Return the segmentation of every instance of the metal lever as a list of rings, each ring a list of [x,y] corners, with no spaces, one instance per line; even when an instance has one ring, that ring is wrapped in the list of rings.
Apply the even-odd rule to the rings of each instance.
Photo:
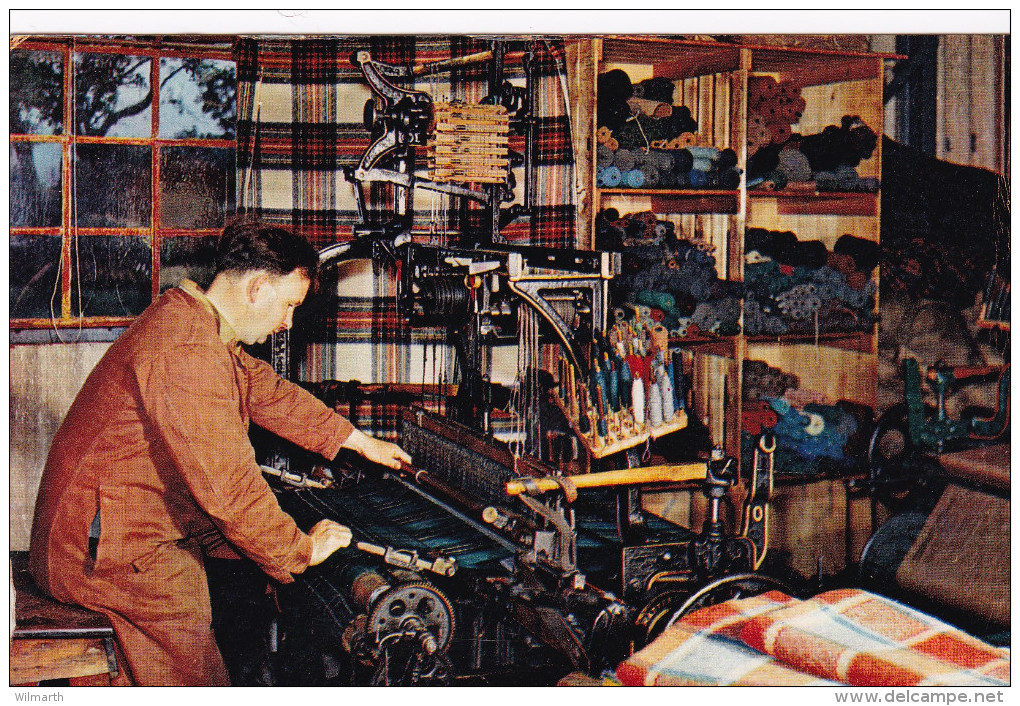
[[[453,576],[457,569],[456,559],[452,557],[440,556],[431,561],[421,558],[415,550],[404,550],[376,545],[366,542],[357,542],[353,545],[361,551],[377,556],[382,557],[384,562],[390,565],[411,570],[432,572],[442,576]]]

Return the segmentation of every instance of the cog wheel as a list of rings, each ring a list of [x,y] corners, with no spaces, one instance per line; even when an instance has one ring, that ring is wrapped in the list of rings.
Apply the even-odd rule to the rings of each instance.
[[[373,606],[368,618],[367,631],[374,636],[377,646],[388,635],[401,632],[407,629],[426,629],[435,641],[433,653],[444,652],[449,645],[455,628],[454,610],[449,600],[436,587],[424,582],[409,582],[397,586],[386,592]]]
[[[635,619],[635,625],[641,638],[641,646],[649,644],[664,630],[670,618],[683,604],[689,594],[683,591],[675,590],[661,592],[642,607]]]

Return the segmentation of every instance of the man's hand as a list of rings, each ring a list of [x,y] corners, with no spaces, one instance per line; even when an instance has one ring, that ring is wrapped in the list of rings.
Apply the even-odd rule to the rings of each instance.
[[[365,434],[359,430],[354,430],[343,445],[359,454],[368,460],[396,470],[400,469],[402,463],[411,464],[411,456],[397,445]]]
[[[314,525],[308,533],[313,543],[313,547],[309,565],[313,566],[322,563],[338,549],[348,546],[352,539],[352,534],[349,528],[336,522],[325,519]]]

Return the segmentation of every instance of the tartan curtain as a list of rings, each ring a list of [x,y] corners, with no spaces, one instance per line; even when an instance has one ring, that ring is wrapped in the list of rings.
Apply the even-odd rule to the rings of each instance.
[[[342,168],[356,166],[372,140],[363,118],[364,105],[374,95],[351,57],[357,51],[367,49],[375,60],[406,67],[489,50],[488,42],[468,37],[359,36],[309,38],[240,38],[235,46],[238,86],[238,213],[289,226],[318,247],[351,240],[358,217],[353,185],[344,179]],[[356,380],[367,383],[425,383],[454,382],[454,363],[443,329],[411,328],[395,310],[396,269],[387,263],[362,261],[343,265],[337,281],[321,288],[299,311],[291,337],[293,376],[303,381]],[[501,231],[506,242],[573,248],[578,244],[573,156],[568,115],[562,42],[538,41],[533,43],[536,73],[534,210]],[[453,243],[461,227],[458,200],[418,189],[414,197],[412,236],[422,242]],[[420,77],[406,87],[426,92],[435,100],[479,101],[486,91],[487,65],[482,64]],[[378,406],[352,422],[389,436],[395,425],[395,411]],[[387,184],[376,184],[365,190],[368,211],[393,211],[393,189]],[[504,61],[507,80],[523,86],[523,52],[508,51]],[[510,148],[523,154],[524,136],[513,134]],[[522,169],[515,172],[519,203],[525,181]],[[484,211],[469,206],[468,219]]]

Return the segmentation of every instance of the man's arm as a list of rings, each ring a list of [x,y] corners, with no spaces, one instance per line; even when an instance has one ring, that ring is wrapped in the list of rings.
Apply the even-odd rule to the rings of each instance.
[[[268,364],[241,351],[237,357],[248,379],[248,408],[254,422],[260,426],[328,459],[333,459],[341,448],[349,448],[369,460],[398,470],[402,463],[411,463],[411,457],[397,445],[370,436],[354,428],[349,421],[329,408],[313,395],[302,388],[280,377]]]

